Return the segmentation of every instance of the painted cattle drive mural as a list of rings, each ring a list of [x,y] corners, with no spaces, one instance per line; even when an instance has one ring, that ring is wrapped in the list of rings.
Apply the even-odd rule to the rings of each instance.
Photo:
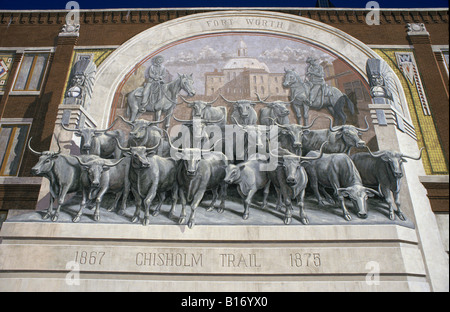
[[[325,49],[295,38],[261,33],[224,33],[185,39],[153,52],[139,62],[122,80],[111,107],[109,127],[101,129],[80,123],[76,128],[62,124],[63,132],[72,133],[77,147],[70,155],[59,151],[34,151],[32,138],[27,147],[41,157],[32,170],[33,174],[47,178],[50,184],[50,206],[42,214],[42,219],[63,222],[90,222],[151,224],[212,225],[254,225],[363,224],[393,223],[413,227],[413,223],[402,210],[400,190],[403,173],[402,162],[419,160],[422,155],[407,155],[388,150],[379,150],[368,107],[376,91],[384,90],[391,101],[395,99],[389,86],[368,82],[346,62]],[[78,82],[76,96],[92,92],[91,78],[88,88]],[[376,62],[371,62],[370,73],[376,72]],[[75,89],[69,83],[70,97]],[[93,66],[83,65],[92,73]]]

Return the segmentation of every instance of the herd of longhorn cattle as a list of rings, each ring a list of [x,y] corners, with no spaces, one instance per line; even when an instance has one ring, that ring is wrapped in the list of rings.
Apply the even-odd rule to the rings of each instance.
[[[366,121],[366,128],[358,128],[352,125],[332,126],[332,119],[328,129],[311,130],[315,120],[307,126],[289,123],[289,103],[280,101],[267,102],[258,97],[258,102],[247,100],[230,101],[222,96],[223,100],[233,106],[230,118],[232,125],[244,134],[246,145],[253,143],[266,147],[265,152],[253,153],[249,148],[244,151],[245,156],[240,162],[214,150],[225,137],[216,138],[208,149],[203,146],[175,147],[166,129],[159,128],[158,124],[173,116],[168,115],[161,121],[150,121],[139,119],[132,122],[119,116],[109,128],[102,130],[85,128],[73,129],[62,126],[64,130],[73,132],[81,138],[80,155],[62,154],[58,143],[59,152],[37,152],[31,148],[31,137],[27,147],[40,157],[38,162],[32,169],[32,174],[47,178],[50,182],[50,206],[42,218],[56,221],[68,193],[81,192],[82,198],[79,211],[73,218],[73,222],[79,221],[86,206],[95,206],[94,220],[100,221],[100,208],[105,193],[115,193],[115,199],[108,211],[116,210],[119,215],[124,215],[131,192],[136,209],[131,221],[150,224],[150,208],[154,200],[158,202],[151,215],[157,216],[167,195],[171,195],[172,203],[169,218],[176,218],[175,211],[179,199],[183,208],[177,222],[183,225],[186,221],[186,205],[190,203],[191,211],[187,224],[191,229],[195,223],[195,213],[206,191],[211,191],[213,196],[208,211],[215,209],[216,200],[220,200],[218,211],[223,212],[226,205],[227,188],[234,184],[243,200],[243,219],[248,219],[252,199],[259,190],[264,191],[263,208],[266,207],[271,186],[275,189],[277,196],[276,210],[284,210],[284,223],[288,225],[292,221],[293,204],[298,203],[300,220],[304,225],[309,223],[304,206],[305,193],[308,183],[320,205],[326,205],[325,199],[341,206],[345,220],[351,220],[344,198],[349,198],[359,218],[367,218],[367,197],[376,195],[385,199],[389,206],[389,218],[394,221],[396,213],[400,220],[405,220],[399,201],[400,183],[403,173],[402,163],[408,158],[418,160],[422,156],[413,157],[390,151],[371,152],[360,136],[370,128]],[[226,126],[227,110],[226,106],[212,107],[213,102],[190,101],[183,99],[192,110],[192,120],[173,119],[189,128],[192,136],[200,138],[200,142],[211,139],[205,125],[216,124],[221,130]],[[278,149],[271,150],[262,144],[260,134],[278,126],[278,134],[265,140],[278,140]],[[131,128],[127,137],[123,130],[110,130],[119,119]],[[274,170],[260,170],[272,158],[277,161]],[[259,121],[254,107],[257,102],[267,105],[261,109]],[[367,148],[368,152],[349,154],[352,147]],[[55,201],[58,207],[53,212]],[[144,218],[139,217],[144,210]]]

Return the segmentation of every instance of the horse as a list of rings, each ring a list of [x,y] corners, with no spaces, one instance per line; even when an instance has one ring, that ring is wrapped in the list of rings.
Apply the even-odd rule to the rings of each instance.
[[[160,120],[161,114],[163,113],[167,116],[172,115],[174,109],[177,104],[177,96],[180,91],[183,90],[190,96],[195,96],[195,91],[193,87],[193,81],[192,74],[188,75],[184,74],[178,74],[178,78],[170,82],[161,85],[161,98],[154,103],[146,103],[145,107],[145,111],[149,112],[154,112],[155,115],[154,120]],[[127,116],[130,120],[130,122],[134,122],[144,111],[139,110],[143,92],[143,87],[141,86],[126,95],[127,101]],[[170,125],[170,118],[167,118],[165,126],[167,130]]]
[[[310,93],[312,85],[307,82],[303,82],[299,74],[293,70],[284,69],[285,73],[283,80],[283,87],[290,88],[290,100],[293,104],[292,106],[296,115],[298,124],[301,124],[302,120],[302,108],[303,110],[303,124],[305,127],[308,123],[309,113],[309,109],[319,110],[325,107],[334,118],[335,121],[342,120],[342,125],[346,123],[347,117],[343,110],[343,109],[346,104],[352,115],[355,113],[354,103],[349,99],[347,95],[342,93],[340,90],[334,87],[328,87],[329,89],[330,96],[323,94],[324,88],[320,90],[312,104],[310,101]]]

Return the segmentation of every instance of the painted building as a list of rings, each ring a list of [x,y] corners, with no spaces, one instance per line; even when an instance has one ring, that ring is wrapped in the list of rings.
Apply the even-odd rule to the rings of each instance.
[[[448,102],[448,9],[380,9],[380,25],[366,23],[367,9],[288,8],[283,9],[152,9],[80,10],[79,25],[70,24],[68,11],[0,11],[0,211],[3,221],[0,250],[0,289],[4,291],[39,290],[44,281],[49,290],[74,290],[66,278],[66,262],[75,261],[82,271],[81,290],[131,290],[135,287],[148,290],[296,291],[343,290],[448,291]],[[192,230],[168,217],[167,203],[147,227],[130,223],[132,213],[120,216],[101,207],[101,220],[97,223],[87,209],[78,225],[72,222],[81,201],[79,193],[67,197],[58,218],[41,220],[50,203],[49,179],[32,175],[31,170],[40,159],[27,146],[36,151],[59,151],[63,154],[80,155],[80,138],[67,129],[88,128],[121,130],[129,134],[130,126],[125,122],[112,123],[121,116],[130,121],[129,103],[141,99],[150,80],[149,71],[156,56],[163,56],[165,85],[190,77],[195,94],[187,89],[179,93],[186,101],[219,99],[212,106],[224,106],[229,125],[234,106],[225,100],[257,99],[255,92],[263,99],[290,102],[293,90],[283,85],[287,73],[292,70],[303,81],[308,75],[308,57],[317,59],[324,72],[322,79],[331,91],[323,100],[331,100],[332,91],[348,97],[352,103],[342,108],[347,123],[366,131],[360,135],[372,151],[392,150],[419,159],[405,161],[400,196],[405,220],[390,218],[388,204],[381,198],[369,200],[369,217],[361,220],[351,208],[352,221],[344,220],[340,208],[321,208],[312,194],[304,200],[311,224],[305,225],[299,219],[297,205],[290,225],[283,224],[284,212],[276,210],[274,190],[269,195],[269,211],[253,205],[249,220],[242,220],[243,201],[233,189],[222,215],[199,208],[197,224]],[[309,122],[318,117],[311,130],[327,129],[332,112],[324,106],[309,111]],[[193,110],[179,96],[169,101],[174,104],[173,115],[182,119],[190,119]],[[289,104],[289,120],[293,125],[300,120],[294,104]],[[377,269],[379,280],[367,282],[366,277],[371,268]],[[154,121],[154,112],[145,112],[137,117]],[[253,107],[258,115],[267,104],[259,102]],[[109,276],[104,281],[96,278],[98,271]],[[384,79],[382,85],[373,81],[376,74]],[[144,248],[138,250],[130,241],[139,241]],[[63,240],[74,242],[73,246],[57,244]],[[22,244],[32,237],[33,247]],[[29,258],[45,259],[30,264]],[[168,97],[169,91],[162,91],[162,97]],[[244,240],[249,248],[241,249]],[[365,151],[352,149],[352,154]],[[319,281],[327,281],[327,289]]]

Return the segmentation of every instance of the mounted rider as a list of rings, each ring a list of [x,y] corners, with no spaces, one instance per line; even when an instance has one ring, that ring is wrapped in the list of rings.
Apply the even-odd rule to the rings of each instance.
[[[162,55],[158,55],[151,59],[152,65],[148,69],[146,73],[146,80],[144,84],[144,88],[139,110],[141,112],[145,112],[145,107],[149,104],[153,104],[160,100],[162,96],[162,90],[161,85],[165,83],[166,72],[166,68],[161,64],[165,61]]]
[[[320,107],[322,107],[324,101],[324,97],[328,95],[328,86],[325,82],[325,74],[323,68],[319,63],[317,59],[312,57],[308,57],[306,61],[309,65],[307,66],[306,73],[306,77],[305,82],[310,85],[310,105],[313,105],[318,96],[320,91],[321,91]]]

